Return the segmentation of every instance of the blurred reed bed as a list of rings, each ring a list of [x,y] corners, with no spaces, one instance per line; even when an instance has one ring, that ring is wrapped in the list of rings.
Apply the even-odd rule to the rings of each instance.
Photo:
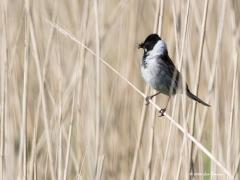
[[[4,1],[0,3],[1,13],[0,40],[1,57],[0,100],[1,136],[0,141],[1,159],[0,174],[2,179],[124,179],[240,179],[240,136],[239,129],[240,105],[239,57],[240,43],[240,4],[238,0],[205,1],[175,0],[129,0],[111,0],[99,1],[95,0],[51,1]],[[140,74],[139,62],[143,53],[136,49],[136,44],[144,40],[147,35],[155,31],[167,42],[170,56],[195,94],[212,105],[209,109],[190,100],[183,95],[172,97],[166,117],[158,118],[156,105],[144,106],[144,99],[138,91],[149,94],[152,90],[146,86]],[[162,108],[167,98],[163,94],[152,101]],[[53,24],[57,24],[76,39],[65,35]],[[192,136],[197,140],[193,142]],[[111,67],[106,66],[107,62]],[[134,88],[127,81],[133,84]]]

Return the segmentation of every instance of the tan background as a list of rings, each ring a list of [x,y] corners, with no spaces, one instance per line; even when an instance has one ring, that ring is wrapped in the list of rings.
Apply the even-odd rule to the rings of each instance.
[[[167,43],[170,56],[178,68],[184,74],[191,90],[202,99],[211,104],[210,108],[197,104],[182,95],[178,95],[172,98],[167,113],[178,123],[198,140],[236,179],[240,178],[239,162],[240,158],[240,128],[239,83],[240,5],[238,0],[199,0],[191,1],[188,8],[188,0],[104,0],[98,1],[90,0],[14,1],[2,0],[0,14],[1,84],[0,110],[1,120],[1,160],[0,174],[2,179],[102,179],[106,180],[144,179],[189,179],[192,156],[195,173],[203,173],[194,179],[226,179],[227,175],[215,162],[193,144],[165,117],[159,118],[152,105],[145,107],[143,97],[112,71],[102,64],[96,63],[98,59],[87,50],[64,35],[50,25],[47,20],[57,23],[105,60],[140,90],[145,93],[145,84],[140,74],[139,63],[143,51],[136,49],[136,44],[142,42],[149,33],[158,32]],[[165,95],[160,95],[156,102],[160,107],[164,106],[166,99]],[[203,14],[207,6],[206,20]],[[189,17],[186,23],[187,11]]]

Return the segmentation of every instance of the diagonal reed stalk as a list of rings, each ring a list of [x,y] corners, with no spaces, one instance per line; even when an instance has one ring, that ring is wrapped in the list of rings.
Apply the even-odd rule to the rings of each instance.
[[[200,149],[205,154],[220,168],[222,169],[225,174],[231,178],[233,177],[231,173],[211,154],[205,147],[190,134],[188,133],[186,129],[185,129],[170,116],[166,113],[164,113],[165,117],[182,133]],[[73,41],[82,46],[90,53],[95,56],[96,56],[96,53],[89,48],[80,41],[75,37],[58,25],[46,20],[48,24],[55,28],[64,35],[69,38]],[[142,92],[133,84],[126,78],[123,76],[115,69],[108,63],[103,59],[100,56],[99,59],[101,63],[102,63],[109,69],[117,75],[123,80],[131,87],[140,95],[144,98],[146,98],[146,95]],[[161,108],[151,100],[150,99],[150,103],[159,111]]]

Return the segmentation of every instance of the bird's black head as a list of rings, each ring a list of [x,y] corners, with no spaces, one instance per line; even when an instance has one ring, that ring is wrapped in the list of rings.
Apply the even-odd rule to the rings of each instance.
[[[147,51],[148,51],[152,50],[155,44],[160,40],[162,39],[156,34],[150,34],[145,40],[144,42],[139,44],[138,47],[138,48],[142,48]]]

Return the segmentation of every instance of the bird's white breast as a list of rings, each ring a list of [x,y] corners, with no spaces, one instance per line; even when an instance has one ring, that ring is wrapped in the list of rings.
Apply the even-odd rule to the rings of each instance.
[[[157,62],[157,57],[153,57],[150,59],[151,58],[146,58],[146,63],[147,63],[145,67],[143,66],[141,66],[141,69],[142,75],[144,79],[147,83],[150,83],[150,81],[157,77],[158,72],[159,74],[159,69],[158,65],[159,66]]]
[[[159,77],[160,74],[158,73],[165,73],[164,71],[160,72],[160,69],[161,71],[162,67],[159,67],[163,65],[160,61],[162,60],[158,58],[167,50],[166,44],[161,40],[159,40],[151,51],[149,51],[147,55],[145,60],[146,64],[146,66],[141,65],[141,69],[142,75],[145,81],[150,84],[150,85],[155,86],[156,81]]]

